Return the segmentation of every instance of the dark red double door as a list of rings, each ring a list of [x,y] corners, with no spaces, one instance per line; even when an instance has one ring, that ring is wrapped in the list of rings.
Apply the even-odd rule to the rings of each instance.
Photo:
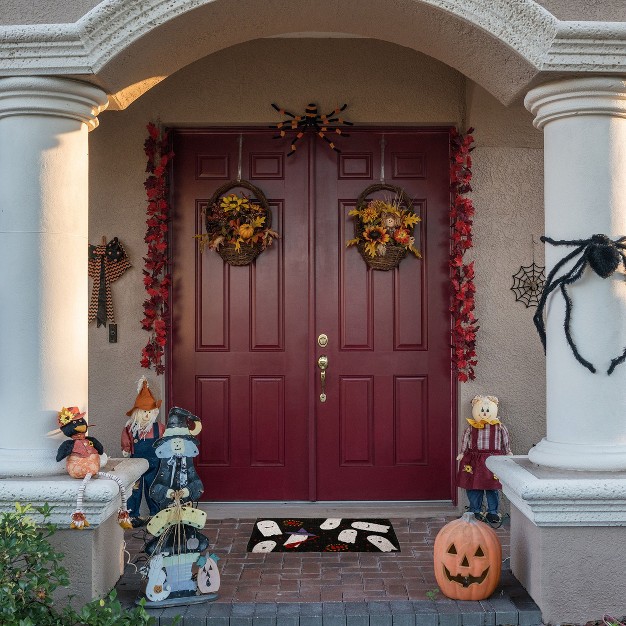
[[[288,143],[272,140],[272,131],[181,130],[175,133],[172,228],[173,270],[172,332],[169,377],[170,403],[190,409],[202,418],[200,457],[196,464],[205,486],[206,500],[452,500],[453,411],[449,348],[448,277],[448,133],[442,130],[382,130],[355,130],[338,155],[313,136],[299,142],[296,154],[287,158]],[[241,176],[263,189],[271,204],[274,227],[282,238],[248,267],[230,267],[212,250],[200,255],[192,235],[202,230],[202,209],[216,188],[238,175],[240,134],[242,138]],[[344,247],[353,234],[352,220],[347,215],[364,187],[380,181],[382,154],[386,182],[405,188],[423,220],[415,231],[423,260],[408,256],[396,271],[369,271],[356,249]],[[317,360],[327,355],[326,402],[320,402],[321,382]],[[325,348],[318,345],[319,334],[329,337]]]

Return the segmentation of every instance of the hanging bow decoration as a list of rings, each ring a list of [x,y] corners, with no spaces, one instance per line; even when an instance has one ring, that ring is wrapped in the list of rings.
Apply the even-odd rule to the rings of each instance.
[[[93,284],[88,317],[89,323],[95,319],[98,327],[106,325],[107,319],[111,323],[115,323],[111,290],[111,284],[119,279],[131,265],[122,243],[115,237],[109,243],[96,246],[89,244],[89,253],[88,274],[93,280]]]

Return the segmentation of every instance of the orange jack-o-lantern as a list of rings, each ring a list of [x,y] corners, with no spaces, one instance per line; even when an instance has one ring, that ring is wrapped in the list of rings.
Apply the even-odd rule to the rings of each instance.
[[[465,513],[461,518],[453,521],[442,528],[435,539],[434,548],[434,567],[436,580],[443,594],[449,598],[461,600],[479,600],[488,598],[494,591],[500,579],[502,554],[500,541],[491,527],[475,518],[474,513]]]

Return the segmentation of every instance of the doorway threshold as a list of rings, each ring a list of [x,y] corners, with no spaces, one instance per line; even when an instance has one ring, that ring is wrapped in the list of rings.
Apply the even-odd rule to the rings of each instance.
[[[454,516],[460,513],[460,508],[449,501],[318,501],[314,502],[304,501],[251,501],[247,502],[201,502],[198,507],[207,513],[207,519],[252,519],[260,517],[274,517],[291,516],[315,518],[320,517],[367,517],[398,518],[423,518],[447,516]]]

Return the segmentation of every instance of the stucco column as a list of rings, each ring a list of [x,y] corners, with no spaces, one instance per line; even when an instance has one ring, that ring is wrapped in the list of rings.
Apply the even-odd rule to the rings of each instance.
[[[71,80],[52,77],[0,77],[0,295],[0,423],[0,476],[45,475],[64,471],[64,464],[54,460],[59,440],[46,437],[46,433],[56,427],[56,414],[62,406],[75,405],[87,410],[88,377],[87,319],[88,305],[87,247],[88,237],[88,131],[98,126],[97,114],[107,106],[107,94],[94,86]]]
[[[580,353],[598,369],[595,375],[578,363],[566,341],[564,330],[565,305],[559,289],[549,297],[547,309],[547,437],[529,451],[529,459],[536,464],[558,468],[582,470],[626,470],[626,364],[619,365],[610,377],[606,374],[611,360],[622,353],[626,345],[626,288],[624,269],[622,265],[613,276],[604,280],[588,268],[583,277],[568,289],[573,302],[571,333]],[[525,105],[535,116],[535,126],[544,130],[545,160],[545,235],[557,240],[588,239],[594,234],[605,234],[614,240],[626,235],[626,77],[590,77],[555,81],[532,89],[525,98]],[[546,245],[546,272],[574,248]]]

